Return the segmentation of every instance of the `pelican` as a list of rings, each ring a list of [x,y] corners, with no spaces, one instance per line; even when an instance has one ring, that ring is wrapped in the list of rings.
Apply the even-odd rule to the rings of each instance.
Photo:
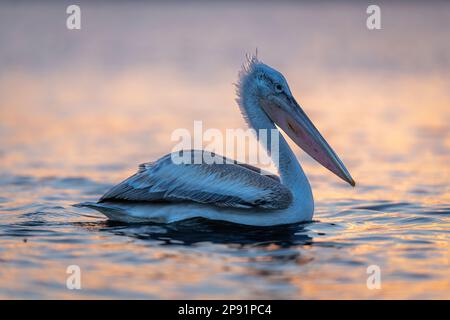
[[[278,71],[259,60],[256,55],[248,56],[239,74],[239,80],[237,84],[237,102],[248,125],[257,132],[261,129],[274,130],[279,134],[277,167],[278,175],[267,175],[259,168],[225,158],[223,163],[175,164],[172,160],[173,154],[168,154],[153,162],[141,164],[137,172],[105,193],[97,203],[89,202],[79,204],[75,206],[92,208],[102,213],[110,219],[125,222],[146,222],[169,223],[197,217],[255,226],[271,226],[304,222],[312,220],[314,209],[314,202],[311,188],[308,180],[294,153],[278,130],[277,126],[311,157],[352,186],[355,186],[355,182],[340,159],[319,132],[294,98],[284,76]],[[203,155],[208,151],[196,150],[183,150],[192,156]],[[272,156],[271,149],[268,142],[265,146],[268,154]],[[258,133],[256,137],[260,141]]]

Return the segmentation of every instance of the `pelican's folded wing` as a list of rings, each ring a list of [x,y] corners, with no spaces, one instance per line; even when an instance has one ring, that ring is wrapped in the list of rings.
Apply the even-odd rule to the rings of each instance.
[[[170,202],[189,201],[225,207],[246,208],[282,209],[288,207],[292,200],[292,195],[289,189],[280,183],[278,177],[262,174],[259,168],[244,164],[211,153],[207,155],[223,161],[219,163],[207,164],[203,160],[197,165],[193,158],[204,159],[203,155],[207,152],[191,150],[180,153],[176,155],[191,155],[192,164],[177,164],[172,161],[172,154],[168,154],[155,162],[142,164],[137,173],[110,189],[98,202],[121,200],[126,201],[146,201],[150,202],[165,201]]]

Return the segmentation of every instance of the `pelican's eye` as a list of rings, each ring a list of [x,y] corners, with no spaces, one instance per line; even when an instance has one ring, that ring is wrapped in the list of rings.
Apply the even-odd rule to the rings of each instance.
[[[283,90],[282,86],[279,84],[275,84],[275,90],[279,93],[281,93]]]

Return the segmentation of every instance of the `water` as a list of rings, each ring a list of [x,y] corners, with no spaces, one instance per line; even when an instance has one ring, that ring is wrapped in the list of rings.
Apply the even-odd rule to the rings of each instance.
[[[438,3],[427,5],[398,3],[382,5],[382,30],[370,31],[365,28],[365,6],[353,2],[345,4],[220,4],[192,3],[188,5],[82,3],[82,31],[65,30],[65,5],[50,2],[42,4],[26,3],[2,3],[0,13],[0,215],[0,298],[415,298],[450,298],[449,245],[450,209],[450,44],[447,40],[450,26],[450,4]],[[202,120],[206,128],[244,128],[231,87],[245,53],[258,47],[261,59],[284,72],[297,99],[344,161],[358,185],[353,190],[294,147],[312,185],[316,203],[314,222],[277,228],[254,228],[197,220],[171,225],[127,225],[108,222],[100,213],[72,207],[73,203],[96,200],[111,186],[134,172],[139,163],[150,161],[170,151],[174,144],[169,137],[175,128],[193,128],[193,120]],[[82,271],[82,290],[66,289],[67,266],[78,265]],[[377,264],[381,271],[381,290],[369,290],[366,285],[368,266]]]

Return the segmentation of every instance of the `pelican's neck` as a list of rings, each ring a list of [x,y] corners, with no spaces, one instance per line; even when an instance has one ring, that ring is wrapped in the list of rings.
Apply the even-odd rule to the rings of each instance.
[[[260,105],[260,101],[256,95],[251,90],[246,92],[243,89],[240,93],[240,98],[238,102],[244,117],[250,127],[256,130],[258,141],[260,141],[260,136],[264,131],[260,133],[260,129],[267,129],[267,136],[266,143],[262,144],[266,149],[269,155],[274,159],[276,150],[272,150],[272,132],[278,135],[278,161],[274,161],[280,176],[282,184],[288,187],[294,195],[294,201],[300,201],[304,204],[309,203],[313,205],[312,191],[308,180],[303,171],[301,166],[292,150],[283,136],[279,131],[272,120],[269,118]]]

